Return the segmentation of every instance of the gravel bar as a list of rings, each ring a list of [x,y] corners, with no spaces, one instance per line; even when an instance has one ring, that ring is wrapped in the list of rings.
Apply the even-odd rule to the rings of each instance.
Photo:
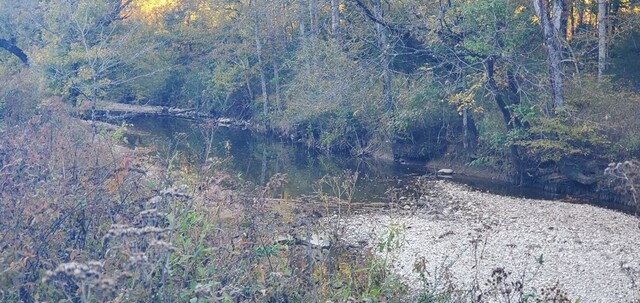
[[[640,298],[640,244],[640,220],[630,215],[590,205],[509,197],[476,191],[466,186],[442,180],[425,182],[423,194],[412,202],[398,206],[397,210],[362,213],[343,218],[346,229],[343,240],[352,243],[366,243],[370,247],[376,247],[392,225],[399,230],[403,240],[401,246],[391,251],[390,270],[416,291],[421,287],[419,275],[413,271],[416,260],[424,260],[425,270],[431,274],[431,279],[446,272],[447,279],[459,288],[469,289],[475,279],[483,287],[487,288],[487,281],[496,267],[512,273],[509,279],[523,281],[525,290],[530,291],[556,286],[567,294],[569,298],[583,302],[639,302]],[[543,261],[539,267],[540,255]]]

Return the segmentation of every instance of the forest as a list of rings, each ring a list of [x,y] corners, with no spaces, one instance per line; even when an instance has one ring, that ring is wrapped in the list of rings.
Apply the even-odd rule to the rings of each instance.
[[[394,279],[373,252],[358,254],[348,244],[333,244],[329,253],[317,253],[325,247],[310,240],[318,232],[306,230],[314,225],[325,225],[337,202],[322,192],[317,198],[318,207],[294,205],[279,191],[287,176],[275,176],[265,185],[249,184],[225,169],[225,159],[209,157],[211,141],[198,168],[189,167],[178,149],[146,151],[123,144],[127,123],[108,124],[95,117],[101,103],[162,107],[162,113],[188,111],[213,119],[239,121],[257,133],[277,138],[319,153],[420,164],[433,160],[489,173],[504,181],[568,193],[576,189],[598,194],[637,211],[636,188],[640,183],[640,25],[640,2],[633,0],[40,0],[0,1],[0,302],[214,302],[497,302],[470,290],[458,298],[453,285],[416,294]],[[348,173],[321,179],[320,192],[328,187],[337,200],[348,199],[358,177]],[[281,227],[288,224],[307,231],[308,238],[280,239]],[[498,302],[571,302],[559,297],[525,296]],[[394,246],[389,238],[381,252]]]

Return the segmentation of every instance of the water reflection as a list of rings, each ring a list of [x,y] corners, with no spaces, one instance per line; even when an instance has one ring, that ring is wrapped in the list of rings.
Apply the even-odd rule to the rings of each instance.
[[[324,175],[340,175],[347,171],[357,172],[359,176],[353,201],[385,201],[385,191],[390,187],[399,185],[400,177],[409,174],[425,174],[425,169],[421,167],[408,167],[389,161],[374,161],[335,155],[317,153],[302,146],[283,141],[277,138],[254,134],[250,131],[234,128],[208,126],[190,121],[173,118],[141,117],[130,121],[132,129],[136,135],[132,135],[127,139],[135,145],[155,145],[162,150],[166,150],[173,146],[177,146],[177,150],[181,151],[191,164],[201,164],[212,158],[226,159],[226,165],[241,178],[264,186],[274,174],[286,174],[286,193],[293,197],[314,192],[314,186]]]

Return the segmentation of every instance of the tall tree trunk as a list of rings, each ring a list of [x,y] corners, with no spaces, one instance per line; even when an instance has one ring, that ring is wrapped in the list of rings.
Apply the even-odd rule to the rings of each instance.
[[[298,17],[299,29],[301,39],[304,39],[306,32],[305,24],[304,11],[305,11],[304,6],[303,0],[298,0],[297,2],[298,6],[297,9],[298,13]]]
[[[567,22],[569,22],[570,23],[568,29],[567,37],[567,41],[571,41],[572,40],[575,33],[576,23],[576,6],[575,1],[572,1],[570,8],[569,14],[569,18]]]
[[[339,0],[331,0],[331,16],[332,32],[333,36],[337,39],[339,36],[339,7],[340,3]]]
[[[378,46],[381,53],[380,56],[380,61],[382,66],[383,94],[383,104],[386,112],[388,113],[392,112],[394,107],[392,93],[392,85],[390,69],[389,54],[389,44],[387,34],[383,25],[379,21],[376,25],[376,30],[378,38]],[[381,3],[381,0],[374,0],[374,10],[375,18],[379,20],[383,20],[384,14]]]
[[[318,13],[317,0],[308,0],[309,9],[310,23],[310,29],[311,33],[314,38],[319,34]]]
[[[281,95],[280,81],[279,70],[279,65],[276,59],[274,57],[273,66],[273,71],[275,90],[274,94],[275,94],[276,107],[278,111],[282,111],[283,107]]]
[[[253,101],[254,99],[254,95],[253,90],[251,86],[250,71],[250,63],[246,62],[246,65],[245,63],[245,59],[239,59],[242,64],[244,70],[243,74],[249,97],[249,99]]]
[[[260,76],[263,104],[263,114],[267,120],[268,108],[268,96],[267,89],[266,76],[264,70],[262,55],[262,43],[260,35],[260,21],[259,14],[257,4],[257,0],[254,4],[256,10],[254,35],[256,46],[256,53],[258,61],[258,68]]]
[[[563,79],[563,65],[561,59],[562,48],[559,34],[561,26],[561,21],[564,3],[564,0],[553,0],[552,9],[550,13],[545,0],[533,0],[536,14],[539,20],[543,35],[545,47],[547,54],[549,79],[551,86],[551,94],[553,109],[561,108],[564,104]]]
[[[568,40],[570,36],[569,31],[570,30],[569,26],[569,22],[571,10],[572,9],[568,9],[571,8],[573,4],[573,0],[565,0],[566,2],[564,3],[565,9],[563,9],[561,19],[561,23],[560,32],[562,37],[566,40]]]
[[[318,15],[317,0],[308,0],[309,11],[310,21],[310,46],[311,50],[308,52],[311,56],[311,64],[313,68],[312,71],[316,71],[318,63],[317,56],[316,52],[315,52],[317,40],[319,35]]]
[[[477,144],[478,131],[474,121],[472,113],[469,112],[469,109],[465,107],[462,112],[463,130],[463,149],[471,154],[475,153]]]
[[[609,16],[613,16],[613,18],[606,18],[609,20],[607,20],[609,31],[609,37],[612,37],[614,33],[616,33],[618,25],[618,17],[621,4],[621,0],[611,0],[613,1],[609,1],[610,10],[609,8],[608,13]]]
[[[607,45],[606,41],[607,37],[607,0],[598,0],[598,57],[598,80],[601,80],[606,66],[607,50]]]
[[[300,37],[300,48],[302,52],[305,59],[304,62],[305,68],[307,75],[311,75],[311,66],[309,62],[309,51],[307,34],[305,24],[305,15],[306,9],[303,0],[297,0],[298,8],[297,6],[298,13],[298,17]]]
[[[579,8],[578,3],[576,3],[576,7],[575,7],[577,19],[576,21],[575,28],[574,32],[576,33],[580,31],[584,26],[583,21],[584,15],[583,17],[584,11],[581,4]]]
[[[468,121],[468,110],[469,109],[465,108],[463,110],[463,148],[464,150],[468,150],[469,148],[469,143],[468,145],[469,140]]]
[[[273,72],[273,78],[275,89],[275,95],[276,107],[278,111],[282,110],[281,98],[280,94],[279,71],[279,64],[278,60],[279,48],[279,35],[274,25],[274,19],[269,11],[269,8],[267,8],[267,13],[266,18],[268,26],[269,33],[271,40],[270,46],[271,45]],[[280,15],[276,12],[275,20],[279,20]],[[277,7],[275,11],[280,11]]]

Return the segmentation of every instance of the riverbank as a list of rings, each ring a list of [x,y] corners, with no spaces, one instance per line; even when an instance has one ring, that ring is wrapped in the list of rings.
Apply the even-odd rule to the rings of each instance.
[[[607,248],[592,244],[588,236],[598,234],[598,229],[611,229],[606,222],[617,222],[629,216],[612,217],[602,216],[598,211],[584,213],[589,207],[578,210],[580,206],[558,202],[512,198],[473,191],[467,187],[442,181],[429,181],[425,183],[409,183],[398,188],[399,207],[405,212],[380,214],[387,205],[376,205],[377,209],[364,211],[364,206],[354,203],[349,206],[364,212],[358,220],[347,223],[348,245],[367,241],[374,247],[390,222],[394,222],[406,240],[403,249],[393,249],[394,266],[389,268],[389,273],[398,276],[417,293],[421,288],[418,274],[412,272],[415,261],[424,258],[424,271],[430,273],[429,281],[442,280],[459,289],[471,289],[475,280],[488,293],[485,283],[496,267],[503,267],[512,274],[510,281],[524,280],[524,292],[531,292],[533,288],[552,287],[558,282],[558,289],[566,290],[571,299],[581,298],[583,302],[611,302],[634,297],[633,288],[617,291],[617,285],[631,283],[625,272],[639,268],[637,253],[620,260],[607,255],[601,255],[610,263],[602,264],[599,253]],[[273,246],[288,245],[283,251],[296,251],[310,247],[330,247],[333,254],[341,248],[343,243],[313,244],[305,238],[323,234],[314,228],[315,220],[302,212],[311,213],[311,204],[285,199],[262,199],[260,211],[274,212],[291,222],[283,224],[259,223],[263,221],[273,222],[263,214],[250,216],[256,224],[268,226],[262,238]],[[220,217],[235,222],[235,218],[249,215],[247,209],[254,209],[234,203],[216,206]],[[636,243],[638,239],[633,232],[622,229],[616,243]],[[212,200],[203,196],[199,198],[207,210],[212,208]],[[594,226],[583,222],[596,220],[590,217],[603,217],[605,221]],[[534,259],[541,256],[544,263],[538,274],[533,275],[539,263]],[[328,208],[328,214],[335,211],[331,205],[318,205],[318,209]],[[600,295],[599,288],[614,289],[612,293]],[[341,262],[332,259],[326,263],[329,268]],[[604,232],[596,242],[613,237]],[[442,164],[438,167],[454,167],[456,172],[469,173],[456,167]],[[347,253],[349,258],[362,252],[353,250]],[[452,262],[449,270],[443,272],[442,265]],[[228,234],[236,234],[236,227],[230,225]],[[619,275],[611,279],[607,273],[615,271]],[[582,284],[585,277],[596,281]],[[602,300],[589,300],[595,296],[604,296]],[[578,290],[569,289],[567,285],[577,285]],[[566,205],[571,205],[571,211],[562,210]],[[598,294],[584,292],[595,288]],[[593,245],[595,252],[590,250],[584,245]],[[414,200],[413,192],[423,198]],[[561,216],[576,211],[568,218]],[[592,266],[601,274],[594,275]],[[327,275],[324,281],[330,283],[331,279]],[[374,233],[359,234],[364,230]],[[567,275],[570,280],[560,280]],[[190,188],[201,188],[194,184]],[[319,249],[312,250],[314,255]]]
[[[448,282],[459,290],[471,290],[475,284],[486,296],[491,295],[492,286],[487,282],[498,267],[512,274],[506,281],[523,283],[522,293],[540,292],[544,288],[565,291],[569,298],[583,302],[627,302],[640,299],[640,287],[632,282],[639,280],[640,260],[640,223],[638,218],[618,212],[589,205],[506,197],[472,190],[466,186],[443,181],[428,181],[423,183],[425,195],[416,204],[420,207],[398,212],[390,211],[358,214],[343,220],[346,231],[344,240],[350,243],[368,243],[369,247],[375,247],[392,225],[399,230],[404,243],[400,248],[392,251],[390,270],[417,292],[438,286],[425,286],[414,269],[417,261],[421,260],[428,281],[440,283],[443,289]]]

